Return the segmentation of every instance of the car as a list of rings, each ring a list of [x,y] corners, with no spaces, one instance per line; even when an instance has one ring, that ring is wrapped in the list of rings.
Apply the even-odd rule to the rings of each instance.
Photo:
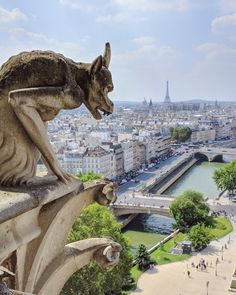
[[[134,182],[136,183],[140,183],[140,180],[139,179],[135,179]]]
[[[122,179],[121,183],[119,184],[123,184],[128,182],[127,181],[126,179]]]

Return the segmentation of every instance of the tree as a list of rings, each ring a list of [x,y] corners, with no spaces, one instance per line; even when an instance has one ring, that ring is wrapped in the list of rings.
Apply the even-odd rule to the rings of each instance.
[[[201,193],[190,190],[187,190],[182,194],[174,199],[175,200],[171,202],[170,206],[170,210],[175,219],[177,227],[179,227],[181,231],[184,231],[197,224],[198,223],[208,224],[209,223],[209,219],[208,215],[210,210],[208,205],[204,202],[203,196]]]
[[[98,180],[103,178],[101,174],[94,173],[93,171],[89,171],[88,173],[84,174],[80,172],[75,175],[83,182],[86,182],[94,180]]]
[[[180,128],[174,127],[170,127],[170,129],[171,135],[173,139],[180,143],[180,142],[184,142],[190,138],[192,131],[189,127],[178,127]]]
[[[126,284],[126,280],[129,275],[132,264],[132,255],[130,251],[130,247],[125,237],[122,235],[120,226],[115,219],[110,213],[108,209],[97,204],[92,204],[84,210],[75,223],[68,237],[68,242],[72,242],[83,239],[94,237],[100,237],[109,236],[111,237],[122,246],[119,264],[112,269],[103,269],[94,262],[91,263],[72,276],[65,285],[61,294],[69,295],[89,295],[94,294],[99,295],[120,294],[123,284]]]
[[[236,191],[236,160],[234,160],[227,164],[222,168],[216,170],[215,169],[213,178],[219,190],[227,190],[231,192],[232,193],[235,189]]]
[[[203,248],[207,247],[210,242],[212,237],[211,236],[209,228],[208,228],[201,224],[196,224],[198,225],[193,226],[190,231],[188,235],[189,239],[191,242],[194,249],[198,251],[203,249]]]
[[[147,270],[149,267],[151,263],[153,263],[152,259],[151,259],[150,255],[147,251],[147,247],[146,249],[145,245],[141,244],[140,246],[139,244],[138,252],[136,257],[136,261],[139,269],[143,271]]]

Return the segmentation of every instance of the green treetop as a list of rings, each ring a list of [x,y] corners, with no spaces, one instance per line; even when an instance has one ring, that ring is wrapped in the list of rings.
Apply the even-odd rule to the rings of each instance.
[[[213,178],[219,190],[227,190],[231,192],[232,193],[235,189],[236,191],[236,160],[234,160],[227,164],[222,168],[215,170]]]
[[[184,142],[190,138],[192,131],[189,127],[170,127],[170,130],[172,138],[178,142],[178,143],[183,142]]]
[[[187,190],[182,194],[174,199],[171,203],[170,206],[170,210],[172,214],[175,219],[177,227],[179,227],[181,231],[184,231],[197,224],[197,223],[201,223],[206,224],[210,221],[208,215],[210,210],[208,205],[204,202],[203,196],[201,193],[190,190]]]
[[[190,231],[188,235],[189,239],[191,242],[194,249],[198,251],[203,249],[203,248],[207,247],[210,242],[212,238],[211,234],[210,233],[210,229],[201,224],[196,224],[198,225],[193,226]]]
[[[95,173],[92,171],[87,172],[89,173],[84,174],[80,172],[75,175],[83,182],[89,182],[89,181],[102,179],[104,177],[100,174]]]
[[[132,256],[130,251],[130,247],[125,237],[122,235],[120,226],[115,219],[110,213],[108,209],[97,204],[92,204],[84,210],[75,223],[68,237],[68,242],[73,242],[75,241],[93,237],[104,237],[108,236],[111,237],[122,246],[119,264],[112,269],[103,269],[94,262],[91,263],[72,276],[65,285],[61,294],[82,295],[92,295],[90,294],[103,295],[120,294],[122,286],[126,284],[126,280],[129,276],[130,270],[132,266]]]

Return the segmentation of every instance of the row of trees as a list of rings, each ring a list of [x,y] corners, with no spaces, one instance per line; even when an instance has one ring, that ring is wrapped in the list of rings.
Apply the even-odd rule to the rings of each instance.
[[[192,130],[188,127],[170,127],[170,130],[172,138],[178,142],[178,143],[187,141],[191,136],[192,132]]]

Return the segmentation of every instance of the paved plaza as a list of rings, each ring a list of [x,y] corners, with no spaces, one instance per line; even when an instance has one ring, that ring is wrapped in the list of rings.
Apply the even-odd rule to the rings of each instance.
[[[139,294],[146,295],[196,295],[216,295],[235,294],[228,291],[232,279],[232,275],[236,268],[236,214],[233,215],[235,216],[230,218],[234,228],[233,232],[218,241],[214,241],[205,249],[200,253],[198,253],[185,261],[179,262],[158,266],[153,269],[146,272],[141,276],[138,282],[137,289],[130,294],[135,295]],[[208,265],[206,270],[201,270],[192,266],[192,262],[196,266],[202,258]],[[235,214],[235,207],[233,204],[231,210]],[[222,258],[222,246],[224,249]],[[190,277],[188,277],[188,270],[190,273]],[[215,266],[218,259],[219,263]],[[208,294],[207,291],[207,283],[208,285]],[[224,248],[226,244],[227,249]]]

